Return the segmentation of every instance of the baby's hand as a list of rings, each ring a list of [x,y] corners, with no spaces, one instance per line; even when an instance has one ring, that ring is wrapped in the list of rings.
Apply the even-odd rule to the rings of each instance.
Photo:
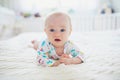
[[[62,53],[61,58],[69,58],[71,57],[67,54],[63,54]]]
[[[59,61],[61,62],[59,63],[65,63],[63,64],[67,65],[71,64],[71,59],[70,55],[66,54],[62,54]]]
[[[60,61],[59,60],[55,62],[51,67],[57,66],[60,65]]]
[[[31,43],[33,44],[33,48],[36,50],[37,50],[39,42],[36,40],[32,40]]]
[[[72,64],[72,58],[60,58],[59,62],[60,60],[60,63],[65,63],[63,64],[68,65]]]

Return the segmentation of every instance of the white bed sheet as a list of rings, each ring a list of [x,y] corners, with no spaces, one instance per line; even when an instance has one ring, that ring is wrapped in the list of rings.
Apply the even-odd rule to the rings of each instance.
[[[70,35],[70,39],[76,43],[85,54],[85,61],[83,64],[73,65],[67,65],[61,64],[60,66],[56,67],[45,67],[37,66],[36,61],[36,51],[33,49],[29,47],[30,43],[30,41],[34,39],[38,39],[38,40],[42,39],[45,35],[44,33],[25,33],[21,34],[16,37],[4,41],[0,41],[0,80],[120,80],[120,30],[116,30],[116,31],[88,32],[81,33],[79,32],[73,32],[71,36]]]

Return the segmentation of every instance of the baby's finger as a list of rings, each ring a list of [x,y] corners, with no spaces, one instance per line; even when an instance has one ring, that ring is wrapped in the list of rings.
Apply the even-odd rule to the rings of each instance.
[[[65,61],[61,59],[60,61],[59,59],[59,62],[63,62]]]
[[[58,61],[63,62],[65,62],[65,60],[66,59],[62,58]]]

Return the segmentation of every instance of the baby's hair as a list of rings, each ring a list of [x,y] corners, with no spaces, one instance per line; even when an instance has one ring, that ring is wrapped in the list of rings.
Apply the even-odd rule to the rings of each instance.
[[[46,17],[45,22],[45,27],[47,25],[48,19],[52,17],[53,16],[64,16],[68,19],[70,26],[71,29],[72,27],[71,20],[70,16],[66,13],[60,12],[55,12],[50,14]]]

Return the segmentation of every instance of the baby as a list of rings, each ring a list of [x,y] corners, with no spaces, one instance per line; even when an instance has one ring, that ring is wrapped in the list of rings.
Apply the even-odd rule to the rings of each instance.
[[[61,12],[58,12],[54,13],[48,16],[45,22],[45,26],[44,30],[47,36],[47,39],[44,40],[40,42],[34,40],[33,42],[32,40],[33,46],[34,44],[34,49],[37,50],[38,56],[37,55],[37,60],[38,64],[42,65],[43,66],[57,66],[61,64],[62,63],[66,65],[73,64],[79,64],[83,62],[83,53],[79,50],[80,49],[76,46],[70,41],[68,39],[71,33],[72,29],[71,21],[69,16],[66,14]]]

